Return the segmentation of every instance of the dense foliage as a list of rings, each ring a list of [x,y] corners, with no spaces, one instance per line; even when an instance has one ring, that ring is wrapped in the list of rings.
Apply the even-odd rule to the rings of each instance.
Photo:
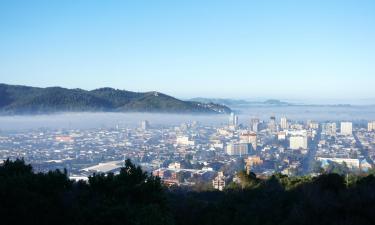
[[[205,104],[188,101],[183,101],[164,94],[152,92],[143,93],[139,93],[109,88],[102,88],[90,91],[79,89],[68,89],[59,87],[39,88],[23,86],[0,84],[0,113],[7,114],[34,113],[40,113],[82,111],[142,112],[198,113],[228,113],[232,110],[225,106],[211,103]]]
[[[119,175],[109,174],[100,174],[91,176],[88,183],[82,182],[75,183],[69,180],[65,173],[58,171],[53,171],[46,174],[42,173],[33,173],[31,166],[27,165],[21,160],[12,162],[8,160],[0,167],[0,216],[1,224],[36,224],[40,225],[73,224],[85,224],[90,225],[101,224],[105,225],[112,224],[171,224],[171,218],[168,207],[165,193],[159,179],[148,175],[139,168],[135,166],[128,160]]]
[[[0,167],[0,212],[1,224],[108,224],[169,224],[184,225],[207,224],[338,224],[375,224],[375,179],[373,175],[360,176],[356,175],[344,176],[336,174],[324,174],[317,177],[289,177],[277,174],[267,179],[260,179],[254,174],[247,175],[243,172],[238,173],[239,183],[231,183],[224,192],[210,191],[195,192],[178,188],[164,189],[159,179],[148,175],[128,160],[125,166],[118,175],[110,174],[101,174],[92,176],[87,183],[83,182],[74,183],[66,177],[66,172],[54,171],[47,173],[33,173],[31,165],[26,165],[22,160],[12,161],[7,160]]]
[[[213,224],[217,225],[226,224],[286,224],[331,224],[358,224],[362,225],[369,224],[375,224],[375,220],[373,216],[375,212],[375,179],[374,175],[361,176],[355,175],[343,176],[336,174],[323,174],[317,177],[306,176],[302,177],[289,177],[278,174],[264,180],[257,178],[255,174],[248,175],[243,171],[238,174],[241,183],[231,183],[225,192],[176,192],[171,195],[176,224],[184,225],[197,224]]]

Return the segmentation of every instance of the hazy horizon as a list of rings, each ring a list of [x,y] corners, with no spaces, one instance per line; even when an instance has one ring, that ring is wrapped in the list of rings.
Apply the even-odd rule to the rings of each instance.
[[[204,125],[226,126],[229,120],[229,115],[221,114],[164,113],[134,113],[130,112],[126,113],[122,112],[67,112],[61,113],[26,115],[6,115],[0,116],[0,124],[2,124],[0,131],[14,131],[45,128],[50,129],[93,129],[104,128],[102,129],[114,128],[118,125],[123,128],[134,128],[140,126],[141,121],[148,120],[152,126],[163,127],[174,126],[178,126],[184,123],[190,123],[196,121]],[[258,118],[267,122],[271,116],[276,116],[277,120],[284,116],[293,121],[302,121],[313,120],[319,122],[333,121],[337,122],[342,121],[352,121],[356,123],[361,123],[364,121],[370,121],[374,120],[375,110],[375,106],[358,106],[346,107],[324,106],[256,106],[258,107],[233,108],[239,117],[239,122],[246,126],[250,123],[251,118]]]
[[[247,96],[243,97],[235,96],[232,97],[228,96],[210,96],[212,95],[204,96],[197,96],[193,95],[189,96],[182,96],[174,95],[162,91],[158,91],[158,92],[169,95],[176,98],[183,100],[189,100],[197,98],[214,99],[220,99],[241,100],[258,102],[269,100],[278,100],[288,102],[288,103],[299,104],[328,105],[344,104],[357,105],[375,105],[375,97],[363,98],[311,98],[291,97],[271,96]],[[55,85],[53,86],[31,86],[34,87],[41,88],[58,87],[72,89],[81,89],[89,91],[101,88],[114,88],[109,86],[103,86],[90,89],[87,89],[79,87],[65,87],[61,85]],[[121,88],[115,88],[116,89],[129,91],[134,92],[153,92],[156,90],[143,90],[135,91],[131,89]],[[29,85],[13,83],[3,83],[9,85],[29,86]]]

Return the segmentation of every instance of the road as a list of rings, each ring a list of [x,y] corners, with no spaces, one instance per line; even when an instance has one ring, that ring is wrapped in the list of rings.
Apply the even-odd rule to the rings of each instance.
[[[374,165],[374,164],[373,160],[369,157],[368,153],[369,152],[365,150],[357,135],[355,134],[357,133],[353,133],[353,135],[355,139],[356,143],[356,147],[358,148],[361,153],[361,154],[366,160],[366,161],[372,165]]]
[[[307,154],[302,163],[302,175],[306,175],[310,174],[313,168],[313,164],[315,160],[315,156],[317,152],[318,148],[318,144],[321,138],[321,129],[319,129],[316,136],[315,135],[315,139],[310,141],[308,145],[309,145],[309,150]]]

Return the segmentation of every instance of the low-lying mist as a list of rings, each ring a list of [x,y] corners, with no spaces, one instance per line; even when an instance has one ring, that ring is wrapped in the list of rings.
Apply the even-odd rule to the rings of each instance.
[[[152,126],[158,127],[165,126],[177,126],[186,123],[196,121],[204,125],[223,125],[228,123],[228,115],[181,114],[138,113],[60,113],[58,114],[26,116],[0,116],[0,130],[6,131],[9,130],[22,130],[43,128],[56,129],[81,129],[104,128],[114,128],[118,125],[120,127],[127,127],[131,128],[140,126],[141,120],[148,120]],[[260,106],[236,109],[239,115],[239,122],[247,125],[251,118],[255,117],[264,120],[268,120],[270,116],[275,116],[278,118],[285,116],[292,120],[300,121],[313,120],[320,122],[329,121],[339,121],[348,120],[352,121],[371,120],[375,120],[375,106],[266,106],[260,107]]]
[[[165,126],[180,125],[183,123],[197,121],[204,124],[211,125],[221,124],[227,121],[227,115],[200,115],[178,114],[167,114],[145,113],[114,113],[109,112],[105,113],[61,113],[48,115],[16,116],[0,116],[0,123],[1,125],[0,130],[12,130],[35,129],[41,128],[58,129],[80,129],[103,128],[115,128],[117,125],[121,127],[135,127],[140,126],[141,121],[148,120],[152,126]]]

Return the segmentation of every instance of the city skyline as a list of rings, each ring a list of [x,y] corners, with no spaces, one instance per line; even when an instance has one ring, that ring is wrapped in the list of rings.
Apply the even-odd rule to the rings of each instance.
[[[371,1],[318,1],[301,3],[296,1],[248,2],[241,1],[231,2],[218,1],[178,3],[172,1],[144,2],[126,2],[74,1],[58,2],[36,1],[13,1],[0,3],[0,74],[2,83],[45,87],[50,86],[90,89],[110,87],[135,91],[158,91],[181,98],[202,97],[236,98],[323,99],[371,99],[375,94],[373,87],[375,69],[372,65],[374,58],[375,18],[374,13],[375,3]]]
[[[375,0],[370,0],[268,0],[204,0],[177,1],[173,0],[134,1],[126,0],[20,0],[0,1],[0,215],[4,224],[78,224],[198,225],[297,224],[374,224],[373,213],[375,206],[375,69]]]

